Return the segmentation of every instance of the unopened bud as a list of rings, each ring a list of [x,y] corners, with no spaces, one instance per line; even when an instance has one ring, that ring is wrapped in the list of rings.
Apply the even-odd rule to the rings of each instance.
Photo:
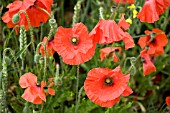
[[[44,57],[40,57],[39,62],[41,64],[43,64],[44,60]]]
[[[11,63],[11,59],[9,57],[5,56],[5,61],[7,65],[10,65]]]
[[[39,63],[39,62],[41,55],[37,54],[34,56],[34,61],[35,63]]]
[[[20,17],[18,13],[14,15],[13,14],[12,21],[15,25],[20,19]]]

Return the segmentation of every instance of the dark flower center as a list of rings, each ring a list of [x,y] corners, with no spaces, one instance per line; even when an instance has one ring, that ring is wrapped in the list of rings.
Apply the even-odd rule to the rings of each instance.
[[[42,86],[41,85],[40,82],[37,82],[36,85],[38,87]]]
[[[156,42],[156,40],[154,39],[150,42],[153,44],[157,43]]]
[[[39,109],[38,108],[34,108],[34,111],[39,111]]]
[[[71,39],[71,43],[74,45],[78,45],[79,41],[77,37],[72,37]]]
[[[43,87],[45,92],[48,92],[48,87],[46,86],[44,87]]]
[[[155,62],[155,57],[154,56],[150,56],[150,59],[152,63]]]
[[[141,62],[146,63],[146,62],[145,58],[141,57]]]
[[[105,78],[104,81],[105,85],[109,86],[113,85],[113,78],[109,77]]]

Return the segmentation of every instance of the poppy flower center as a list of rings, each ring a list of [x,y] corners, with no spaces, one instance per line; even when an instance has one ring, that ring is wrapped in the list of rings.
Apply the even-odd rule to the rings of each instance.
[[[37,82],[36,85],[38,87],[42,86],[41,85],[40,82]]]
[[[141,57],[141,62],[146,63],[146,62],[145,58]]]
[[[43,87],[45,92],[48,92],[48,87],[46,86],[44,87]]]
[[[157,43],[156,42],[156,40],[154,39],[150,42],[153,44]]]
[[[72,37],[71,39],[71,43],[74,45],[78,45],[79,41],[77,37]]]
[[[109,77],[107,77],[107,79],[106,77],[104,81],[105,85],[109,86],[113,85],[113,78]]]

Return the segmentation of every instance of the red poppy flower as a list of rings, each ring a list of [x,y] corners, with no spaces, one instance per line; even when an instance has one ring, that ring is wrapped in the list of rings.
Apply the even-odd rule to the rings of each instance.
[[[124,4],[134,4],[135,2],[135,0],[113,0],[114,2]]]
[[[22,6],[22,1],[14,1],[14,2],[8,5],[7,6],[8,10],[9,9],[2,17],[3,22],[6,23],[7,23],[8,28],[13,28],[16,24],[15,25],[12,21],[12,16],[13,18],[14,14],[17,14]]]
[[[168,0],[146,0],[142,9],[139,13],[138,12],[137,18],[139,18],[141,22],[144,22],[153,23],[158,20],[159,20],[159,15],[163,13],[167,8],[170,4],[170,1]]]
[[[113,57],[113,61],[116,62],[118,62],[118,59],[115,53],[115,52],[119,52],[120,53],[122,49],[120,48],[122,47],[105,47],[107,48],[100,49],[100,57],[102,62],[107,56],[109,56]]]
[[[123,30],[117,25],[115,21],[111,20],[104,20],[100,19],[100,20],[95,27],[91,32],[90,35],[93,36],[94,40],[99,44],[108,44],[113,43],[113,42],[122,40],[123,38],[121,34],[124,34]]]
[[[53,2],[53,0],[24,0],[23,3],[22,8],[21,6],[21,10],[25,10],[28,14],[29,18],[30,18],[31,26],[38,27],[39,27],[41,22],[44,23],[46,23],[47,19],[48,21],[49,16],[48,14],[40,9],[38,9],[41,8],[45,10],[49,13],[51,13],[51,6]],[[25,14],[22,13],[20,18],[21,18],[20,24],[23,25],[27,26],[25,27],[28,28],[28,24]],[[38,8],[36,7],[40,7]]]
[[[47,49],[48,56],[53,56],[54,52],[55,52],[53,48],[53,41],[48,41],[46,47],[46,51]],[[39,52],[43,55],[41,56],[45,56],[44,48],[44,44],[43,46],[42,44],[39,50]],[[42,42],[45,44],[47,40],[47,36],[46,38],[45,36]]]
[[[166,97],[166,102],[167,106],[170,106],[170,96]]]
[[[59,27],[57,32],[56,33],[55,37],[53,41],[53,48],[58,54],[62,56],[63,60],[64,63],[72,65],[78,65],[87,61],[91,59],[95,52],[95,48],[96,46],[93,41],[93,39],[89,36],[87,28],[84,24],[80,23],[75,23],[77,24],[74,24],[73,28],[67,28]]]
[[[156,68],[152,62],[151,57],[150,58],[149,54],[147,54],[146,50],[142,50],[144,51],[141,51],[140,56],[143,63],[143,72],[144,76],[145,76],[153,72],[156,72]]]
[[[54,82],[51,82],[47,87],[47,83],[45,81],[41,81],[43,82],[43,87],[46,95],[48,95],[49,94],[54,96],[55,94],[55,90],[51,88],[49,88],[54,86]],[[49,82],[51,81],[50,79]]]
[[[23,95],[22,94],[22,98],[23,98],[28,101],[33,103],[34,104],[42,104],[42,101],[46,101],[46,96],[47,94],[54,95],[55,95],[55,91],[49,87],[54,86],[54,83],[52,82],[47,86],[46,87],[46,82],[44,81],[41,82],[41,84],[37,83],[37,76],[31,73],[27,73],[23,75],[20,78],[19,83],[22,88],[26,88]],[[44,92],[45,91],[47,92]]]
[[[123,31],[120,27],[125,28],[123,29],[127,29],[128,28],[127,23],[123,22],[124,16],[123,16],[120,21],[118,26],[115,21],[111,20],[103,20],[101,19],[92,31],[91,30],[90,36],[94,38],[93,39],[96,43],[101,44],[108,44],[113,43],[118,41],[123,40],[125,44],[125,48],[126,50],[130,48],[134,47],[135,43],[134,45],[133,39],[130,35],[129,33]]]
[[[121,70],[119,65],[118,67],[113,70],[106,68],[95,68],[91,70],[90,70],[84,83],[84,88],[87,95],[89,99],[91,99],[94,103],[99,105],[103,107],[111,107],[120,100],[120,96],[127,96],[129,95],[133,92],[130,87],[129,89],[128,82],[130,78],[130,75],[126,75],[121,73]]]
[[[48,20],[49,16],[43,11],[39,9],[40,8],[44,9],[45,10],[49,13],[51,13],[51,8],[50,10],[53,0],[24,0],[22,1],[15,1],[6,7],[10,9],[3,15],[2,20],[6,23],[9,28],[13,28],[16,24],[12,23],[12,16],[13,18],[14,14],[16,14],[21,10],[22,10],[26,11],[30,20],[31,24],[31,26],[37,27],[40,26],[41,21],[43,23],[44,23]],[[17,24],[17,25],[21,26],[19,25],[24,25],[27,31],[29,29],[28,24],[26,17],[24,13],[21,13],[20,15],[20,19]],[[37,8],[38,6],[39,8]]]
[[[142,49],[143,48],[147,46],[148,47],[149,47],[147,51],[148,54],[153,56],[157,56],[163,54],[164,52],[164,47],[168,42],[168,40],[164,32],[161,30],[154,28],[156,29],[152,29],[152,31],[150,31],[146,30],[145,33],[145,34],[149,35],[150,34],[155,33],[156,36],[152,39],[151,36],[145,36],[140,38],[138,42],[138,43]]]

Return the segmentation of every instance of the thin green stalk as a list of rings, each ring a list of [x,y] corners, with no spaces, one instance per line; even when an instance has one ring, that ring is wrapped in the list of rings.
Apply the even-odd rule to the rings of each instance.
[[[75,113],[77,113],[77,109],[78,110],[81,97],[82,92],[84,88],[84,87],[83,85],[79,91],[78,95],[78,99],[75,110]]]
[[[138,38],[146,36],[150,36],[150,34],[146,35],[144,35],[132,36],[134,38]]]
[[[79,65],[77,65],[77,71],[76,84],[76,105],[77,107],[79,103],[78,102],[78,93],[79,81]],[[75,107],[75,113],[77,113],[77,109]]]
[[[84,12],[81,19],[81,22],[84,23],[84,21],[85,21],[88,10],[90,8],[90,4],[91,0],[87,0],[86,4],[87,2],[87,4]]]

